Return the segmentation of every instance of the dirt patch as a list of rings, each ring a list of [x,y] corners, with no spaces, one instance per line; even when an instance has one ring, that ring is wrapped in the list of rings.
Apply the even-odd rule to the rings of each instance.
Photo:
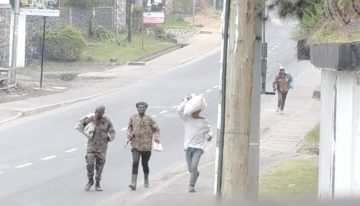
[[[214,11],[210,11],[206,10],[207,11],[203,11],[199,14],[195,16],[195,24],[205,29],[214,30],[220,30],[221,22],[220,15]],[[190,16],[185,18],[186,21],[192,23],[192,16]]]

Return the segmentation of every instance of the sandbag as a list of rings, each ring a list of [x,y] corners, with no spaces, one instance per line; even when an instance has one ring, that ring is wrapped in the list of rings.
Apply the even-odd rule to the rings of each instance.
[[[201,95],[197,95],[199,96],[194,96],[185,104],[184,113],[186,115],[190,115],[194,112],[201,110],[204,110],[207,106],[206,102],[203,96]]]

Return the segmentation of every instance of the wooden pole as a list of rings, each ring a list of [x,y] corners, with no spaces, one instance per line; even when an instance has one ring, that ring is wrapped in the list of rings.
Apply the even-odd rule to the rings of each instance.
[[[250,133],[252,88],[253,80],[252,72],[254,60],[255,44],[255,5],[254,0],[231,0],[230,18],[229,27],[228,68],[227,74],[225,112],[224,145],[221,190],[222,199],[227,200],[237,200],[246,198],[247,189],[248,167],[249,145]]]

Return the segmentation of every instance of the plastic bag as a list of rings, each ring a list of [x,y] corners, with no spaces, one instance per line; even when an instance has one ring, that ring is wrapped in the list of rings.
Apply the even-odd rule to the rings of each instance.
[[[152,147],[154,151],[158,151],[159,152],[163,151],[163,148],[161,143],[156,143],[154,140],[153,143]]]
[[[206,102],[203,96],[199,95],[198,96],[194,96],[185,104],[184,113],[185,115],[189,115],[193,113],[194,112],[201,110],[204,110],[207,106]]]

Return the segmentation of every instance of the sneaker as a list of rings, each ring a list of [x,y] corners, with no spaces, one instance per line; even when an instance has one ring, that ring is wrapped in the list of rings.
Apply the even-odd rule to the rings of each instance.
[[[189,189],[189,193],[195,193],[196,191],[194,187],[192,186],[190,186]]]
[[[280,110],[279,106],[276,110],[276,112],[279,112]]]
[[[281,115],[284,115],[284,111],[282,109],[280,112]]]

